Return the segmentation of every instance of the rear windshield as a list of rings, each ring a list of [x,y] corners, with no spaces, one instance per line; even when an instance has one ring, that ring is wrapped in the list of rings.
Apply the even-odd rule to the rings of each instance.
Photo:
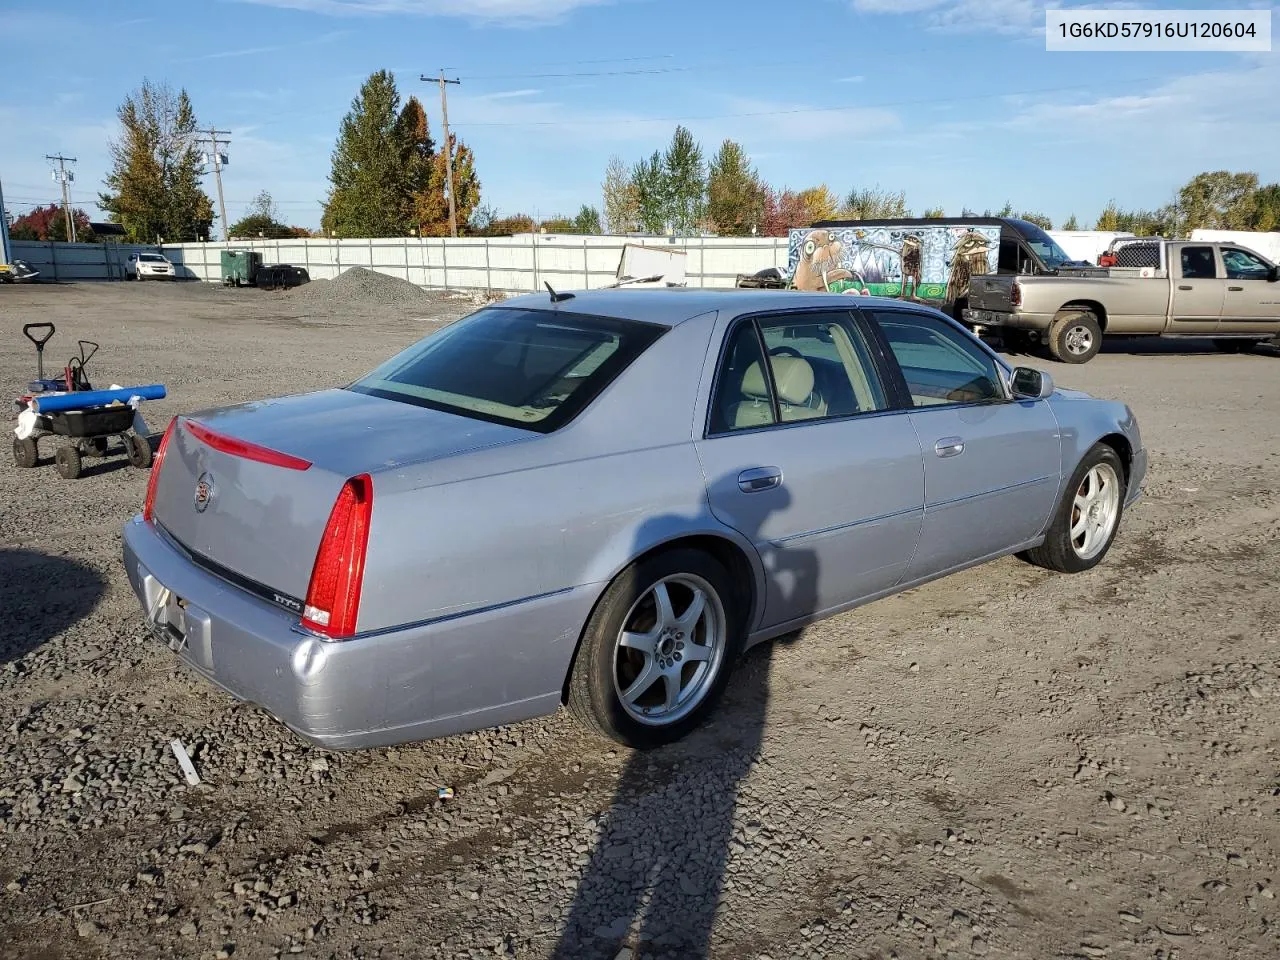
[[[556,429],[573,418],[668,328],[636,321],[520,308],[488,307],[403,351],[348,388],[358,392],[545,433]]]

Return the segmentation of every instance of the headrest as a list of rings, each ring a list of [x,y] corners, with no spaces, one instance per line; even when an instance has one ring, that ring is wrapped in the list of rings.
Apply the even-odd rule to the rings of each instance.
[[[812,392],[815,380],[812,366],[803,358],[784,356],[774,356],[770,360],[781,402],[796,405],[806,402]],[[768,399],[768,388],[760,363],[753,362],[744,376],[741,388],[742,393],[752,399]]]

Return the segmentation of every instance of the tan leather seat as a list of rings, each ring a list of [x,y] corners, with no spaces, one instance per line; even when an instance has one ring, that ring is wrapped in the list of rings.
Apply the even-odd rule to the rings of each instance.
[[[813,367],[803,358],[784,356],[770,358],[783,422],[821,417],[826,414],[826,402],[812,395],[815,381]],[[754,361],[744,375],[740,390],[744,400],[735,405],[730,420],[736,430],[770,424],[772,420],[768,385],[760,364]]]

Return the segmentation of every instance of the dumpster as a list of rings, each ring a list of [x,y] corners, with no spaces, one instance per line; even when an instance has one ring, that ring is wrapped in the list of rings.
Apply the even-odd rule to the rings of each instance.
[[[237,287],[255,284],[257,271],[262,266],[262,255],[254,251],[239,249],[223,249],[221,253],[221,276],[223,285],[232,285]]]

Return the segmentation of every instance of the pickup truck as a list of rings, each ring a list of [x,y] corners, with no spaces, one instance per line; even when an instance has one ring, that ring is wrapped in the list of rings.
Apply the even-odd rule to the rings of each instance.
[[[1280,277],[1277,266],[1253,251],[1235,244],[1138,238],[1116,247],[1116,266],[1081,276],[973,276],[964,321],[971,326],[997,330],[1008,347],[1019,350],[1042,342],[1056,359],[1069,363],[1085,363],[1098,353],[1104,335],[1212,338],[1222,350],[1247,350],[1268,339],[1280,339]]]

